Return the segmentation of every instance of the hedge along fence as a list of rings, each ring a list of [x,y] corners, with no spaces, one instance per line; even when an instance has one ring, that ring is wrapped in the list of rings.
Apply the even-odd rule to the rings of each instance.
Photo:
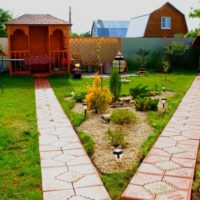
[[[81,60],[83,65],[90,66],[97,65],[97,46],[99,43],[100,47],[99,54],[103,63],[110,62],[112,62],[114,58],[121,49],[121,38],[117,38],[95,37],[73,37],[75,38],[70,38],[70,49],[71,57],[73,57],[73,55],[80,55]]]
[[[171,43],[175,42],[179,42],[187,44],[191,46],[193,42],[193,39],[187,38],[123,38],[122,41],[122,53],[127,61],[128,65],[129,71],[133,71],[137,70],[140,64],[139,63],[137,52],[140,49],[145,49],[150,51],[148,56],[147,57],[148,61],[146,65],[147,67],[157,69],[161,67],[161,63],[162,53],[165,47],[170,45]],[[193,68],[194,68],[196,64],[195,62],[194,64],[194,57],[196,57],[194,50],[195,49],[191,49],[188,54],[187,57],[191,59],[187,60],[187,65],[191,65],[189,63],[190,61]],[[192,67],[190,66],[185,67],[187,68]]]
[[[162,50],[167,46],[168,46],[173,42],[182,42],[189,45],[192,45],[193,40],[188,38],[122,38],[122,52],[125,58],[128,59],[133,59],[137,57],[137,53],[138,49],[145,49],[150,50],[150,53],[154,51],[158,51]]]

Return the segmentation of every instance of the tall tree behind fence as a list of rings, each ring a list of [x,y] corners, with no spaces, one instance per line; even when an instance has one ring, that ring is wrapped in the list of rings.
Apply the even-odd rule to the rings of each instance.
[[[101,45],[100,46],[100,51],[101,61],[104,63],[108,62],[112,62],[114,58],[117,54],[120,49],[121,51],[121,39],[119,38],[84,38],[78,37],[80,38],[70,38],[70,47],[71,57],[73,57],[73,55],[80,55],[83,65],[89,66],[98,64],[97,63],[97,51],[96,53],[97,44]]]

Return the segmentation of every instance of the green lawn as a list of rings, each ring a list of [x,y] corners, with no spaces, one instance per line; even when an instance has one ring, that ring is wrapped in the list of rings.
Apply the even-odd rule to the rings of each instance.
[[[0,94],[0,179],[0,199],[5,200],[23,199],[28,200],[42,200],[40,165],[38,147],[38,134],[36,124],[34,86],[33,77],[15,77],[4,76],[0,78],[0,84],[6,85],[3,94]],[[164,81],[164,75],[160,74],[152,73],[148,76],[138,77],[130,77],[131,83],[122,83],[122,95],[129,95],[129,89],[140,83],[147,86],[152,90],[156,89],[160,90],[164,84],[168,90],[172,90],[176,92],[176,96],[168,99],[169,107],[165,112],[148,112],[148,118],[149,122],[154,128],[153,132],[142,146],[140,150],[141,154],[141,160],[149,150],[172,115],[191,83],[195,76],[195,73],[183,72],[178,72],[167,75],[167,81]],[[88,85],[92,83],[92,79],[87,79],[75,80],[62,76],[57,77],[50,77],[50,81],[55,93],[67,114],[75,127],[81,124],[84,120],[84,113],[76,113],[71,110],[74,104],[74,100],[65,100],[63,96],[69,95],[72,90],[77,92],[85,90]],[[103,181],[113,199],[118,199],[139,165],[139,162],[131,171],[123,173],[115,172],[101,175]],[[103,86],[108,86],[109,79],[103,81]]]
[[[162,112],[148,112],[148,121],[154,128],[153,132],[148,138],[145,143],[141,146],[140,151],[141,160],[143,159],[150,149],[166,125],[173,114],[184,95],[190,86],[196,74],[192,72],[183,72],[174,72],[167,75],[167,81],[164,80],[165,78],[164,74],[156,73],[152,73],[148,76],[131,77],[127,78],[131,81],[128,83],[122,83],[122,90],[121,95],[124,96],[129,95],[129,89],[139,84],[147,85],[150,90],[157,90],[161,91],[164,84],[167,90],[171,90],[176,92],[175,96],[167,99],[169,107],[166,111]],[[65,100],[63,95],[69,95],[72,90],[76,92],[83,91],[86,89],[87,85],[92,84],[92,78],[86,78],[79,80],[73,80],[64,76],[62,77],[50,77],[50,81],[56,95],[64,109],[66,113],[69,117],[75,127],[79,125],[84,121],[84,116],[82,112],[82,114],[73,112],[72,108],[75,102],[72,100]],[[133,166],[132,170],[128,172],[123,173],[115,172],[101,175],[103,181],[106,187],[110,194],[111,198],[115,200],[120,199],[121,194],[124,190],[139,165],[139,162],[137,165]],[[104,79],[103,83],[104,86],[108,87],[109,79]]]
[[[7,76],[0,77],[0,84],[6,85],[5,86],[3,94],[0,94],[0,200],[38,200],[42,199],[40,165],[38,147],[38,134],[36,124],[35,102],[33,77],[18,76],[20,77],[11,77]]]

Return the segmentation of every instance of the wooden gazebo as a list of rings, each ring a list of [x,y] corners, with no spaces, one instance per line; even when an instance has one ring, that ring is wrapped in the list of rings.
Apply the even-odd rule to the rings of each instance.
[[[10,70],[10,75],[25,74],[36,74],[40,73],[47,74],[51,74],[70,73],[70,67],[69,36],[70,34],[71,24],[65,21],[52,16],[47,14],[37,15],[27,14],[20,17],[10,21],[6,23],[8,34],[9,48]]]

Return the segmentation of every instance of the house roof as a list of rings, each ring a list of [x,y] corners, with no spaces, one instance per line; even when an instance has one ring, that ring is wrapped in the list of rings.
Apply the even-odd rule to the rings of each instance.
[[[150,14],[147,14],[142,16],[136,17],[131,19],[130,22],[129,27],[127,32],[126,37],[143,37],[145,32],[146,28],[149,18]]]
[[[170,3],[168,2],[166,3],[157,9],[156,9],[148,14],[147,14],[140,16],[132,18],[131,18],[129,26],[126,37],[144,37],[144,35],[147,25],[150,15],[163,7],[167,5],[171,6],[174,9],[181,14],[183,15],[185,15]]]
[[[93,23],[93,25],[92,30],[95,26],[97,33],[97,35],[103,37],[125,37],[128,29],[129,23],[129,21],[123,21],[105,20],[95,20]]]
[[[9,25],[69,25],[71,24],[61,19],[55,17],[49,14],[26,14],[19,17],[7,22],[6,24]]]

